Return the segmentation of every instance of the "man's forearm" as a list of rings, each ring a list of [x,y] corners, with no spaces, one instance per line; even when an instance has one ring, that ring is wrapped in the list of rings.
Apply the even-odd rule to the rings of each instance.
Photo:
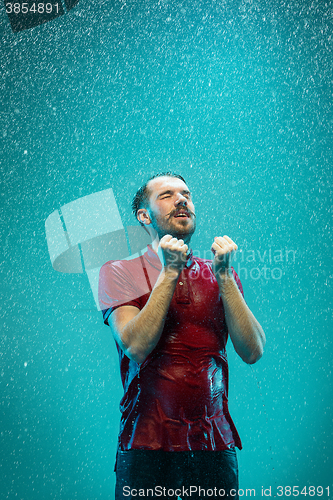
[[[124,326],[119,334],[119,338],[122,348],[128,357],[141,364],[155,347],[160,339],[163,329],[165,320],[180,273],[163,269],[160,274],[156,283],[151,293],[148,301],[142,310]]]
[[[236,351],[245,362],[251,364],[256,362],[262,356],[264,346],[266,341],[264,332],[245,302],[234,279],[231,272],[224,273],[217,277],[219,287],[223,302],[225,313],[225,317],[228,329],[229,335]]]

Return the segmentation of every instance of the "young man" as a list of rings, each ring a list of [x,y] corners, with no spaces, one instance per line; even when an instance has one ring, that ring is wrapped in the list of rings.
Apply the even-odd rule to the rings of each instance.
[[[105,323],[110,325],[119,353],[124,396],[121,402],[122,414],[116,465],[116,500],[138,496],[153,496],[172,499],[183,498],[220,498],[224,496],[238,497],[238,472],[235,446],[241,449],[241,442],[228,410],[228,367],[225,346],[229,335],[236,351],[246,363],[254,363],[262,356],[265,339],[264,332],[244,301],[241,283],[231,265],[231,258],[238,246],[227,236],[216,236],[212,244],[213,261],[193,257],[188,246],[196,226],[195,210],[189,189],[181,176],[167,172],[151,178],[137,193],[132,204],[135,215],[151,236],[152,244],[144,255],[132,260],[106,263],[101,269],[99,295]]]

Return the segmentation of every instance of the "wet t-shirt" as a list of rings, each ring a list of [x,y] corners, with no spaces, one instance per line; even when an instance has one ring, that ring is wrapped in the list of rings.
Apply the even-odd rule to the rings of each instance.
[[[128,358],[117,344],[124,395],[119,406],[122,412],[119,438],[119,446],[121,450],[137,449],[175,451],[206,450],[223,450],[235,445],[241,449],[241,441],[228,411],[228,363],[225,349],[228,335],[223,306],[217,282],[212,270],[212,262],[190,256],[179,278],[170,304],[161,338],[155,348],[140,366]],[[101,269],[99,283],[99,300],[105,324],[114,309],[123,305],[132,305],[141,310],[145,305],[161,271],[161,263],[156,253],[149,247],[144,255],[131,260],[107,262]],[[242,294],[242,287],[236,272],[231,270]]]

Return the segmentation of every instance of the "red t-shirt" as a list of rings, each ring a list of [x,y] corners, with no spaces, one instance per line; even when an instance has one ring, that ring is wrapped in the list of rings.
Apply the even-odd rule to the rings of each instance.
[[[120,450],[138,449],[174,451],[205,450],[223,450],[232,446],[242,447],[240,439],[228,409],[228,365],[225,347],[228,335],[223,306],[217,282],[212,270],[211,261],[191,256],[181,273],[169,308],[161,338],[155,348],[141,365],[129,359],[118,346],[122,382],[124,387],[124,396],[119,404],[122,413],[119,440]],[[145,305],[161,270],[161,263],[156,253],[149,247],[143,256],[127,261],[109,261],[101,268],[99,282],[99,300],[105,324],[114,309],[123,305],[132,305],[142,309]],[[236,272],[232,269],[234,277],[242,294],[242,286]]]

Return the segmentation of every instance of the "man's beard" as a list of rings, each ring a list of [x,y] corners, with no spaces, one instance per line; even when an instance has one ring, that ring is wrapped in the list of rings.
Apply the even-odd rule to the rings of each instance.
[[[177,227],[172,223],[174,214],[180,209],[176,209],[171,212],[165,217],[160,217],[156,216],[152,211],[149,211],[149,215],[151,220],[151,224],[160,239],[167,234],[171,234],[174,238],[190,241],[191,237],[195,231],[196,227],[196,215],[187,208],[186,207],[186,211],[190,214],[192,224],[188,225],[183,228],[179,226]]]

